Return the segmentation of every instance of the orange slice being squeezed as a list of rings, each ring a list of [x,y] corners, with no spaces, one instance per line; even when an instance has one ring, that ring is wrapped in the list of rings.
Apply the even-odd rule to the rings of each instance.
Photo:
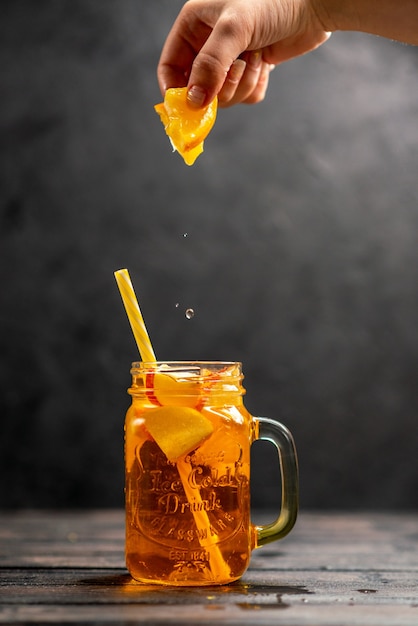
[[[206,107],[198,109],[191,108],[187,100],[187,87],[181,88],[171,88],[166,91],[164,101],[154,107],[160,118],[165,128],[166,133],[170,139],[174,150],[178,151],[187,165],[192,165],[203,150],[204,141],[211,130],[215,122],[217,110],[217,97]]]

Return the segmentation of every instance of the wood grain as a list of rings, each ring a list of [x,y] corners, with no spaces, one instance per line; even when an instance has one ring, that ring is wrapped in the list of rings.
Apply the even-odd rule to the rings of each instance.
[[[241,581],[228,586],[191,589],[150,586],[132,581],[124,566],[124,520],[122,511],[63,512],[32,512],[0,513],[0,623],[131,624],[274,624],[317,626],[418,626],[418,517],[414,514],[324,514],[302,513],[293,533],[285,539],[254,552],[250,568]]]

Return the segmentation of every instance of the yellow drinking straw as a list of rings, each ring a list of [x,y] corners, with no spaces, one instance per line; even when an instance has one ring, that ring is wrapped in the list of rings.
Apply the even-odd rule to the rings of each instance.
[[[156,362],[156,358],[139,306],[127,268],[113,272],[114,273],[132,330],[143,362]],[[194,493],[188,481],[188,477],[189,473],[184,460],[182,461],[178,460],[176,465],[179,473],[188,502],[197,505],[193,508],[192,512],[197,528],[203,526],[209,529],[211,525],[198,490]],[[214,576],[217,576],[221,580],[227,580],[230,575],[230,571],[222,556],[221,552],[218,546],[210,543],[210,537],[205,540],[199,540],[200,545],[208,550],[210,554],[210,558],[209,565]]]
[[[127,269],[122,269],[114,272],[114,273],[129,321],[143,362],[155,362],[156,358],[149,337],[139,306],[128,271]]]

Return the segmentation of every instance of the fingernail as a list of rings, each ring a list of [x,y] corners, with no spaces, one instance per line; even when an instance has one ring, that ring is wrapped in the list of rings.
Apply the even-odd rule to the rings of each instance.
[[[201,107],[204,103],[207,95],[205,90],[195,84],[194,86],[190,87],[187,94],[187,99],[189,103],[196,107]]]
[[[260,50],[256,50],[258,51],[252,51],[249,56],[248,60],[248,64],[255,69],[257,69],[260,65],[262,61],[262,54]]]
[[[242,76],[245,70],[246,64],[245,60],[240,59],[236,59],[231,66],[228,74],[228,78],[231,82],[238,83]]]

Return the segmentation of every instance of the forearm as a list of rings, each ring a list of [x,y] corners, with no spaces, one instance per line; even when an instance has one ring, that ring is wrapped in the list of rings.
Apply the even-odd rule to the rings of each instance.
[[[325,29],[329,31],[343,30],[348,31],[360,31],[378,35],[411,44],[418,45],[418,0],[313,0],[316,12]]]

